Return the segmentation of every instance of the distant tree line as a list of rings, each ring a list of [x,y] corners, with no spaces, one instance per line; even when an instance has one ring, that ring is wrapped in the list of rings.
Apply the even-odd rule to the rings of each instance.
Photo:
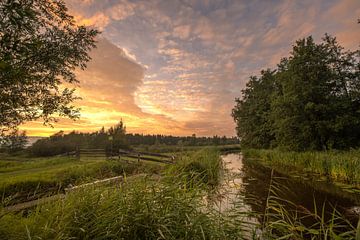
[[[133,146],[142,145],[160,145],[158,144],[167,145],[173,145],[196,146],[220,145],[236,144],[240,142],[237,137],[229,137],[223,136],[221,137],[216,135],[212,137],[198,137],[194,134],[191,136],[182,136],[160,135],[154,135],[132,134],[126,134],[126,138],[128,143]]]
[[[121,120],[117,125],[106,130],[104,127],[97,131],[90,133],[84,133],[73,131],[67,134],[61,131],[47,138],[36,141],[28,150],[32,155],[37,156],[52,156],[70,152],[75,151],[81,148],[100,149],[104,149],[108,152],[117,151],[121,148],[122,149],[126,149],[129,147],[127,143],[125,135],[126,133],[126,129],[124,124]]]
[[[176,136],[156,135],[130,134],[132,133],[126,134],[126,128],[123,122],[121,120],[117,125],[106,130],[104,127],[97,131],[90,133],[83,133],[74,131],[67,134],[61,131],[49,137],[50,138],[40,139],[27,149],[33,156],[52,156],[74,151],[81,148],[96,149],[105,149],[108,153],[113,152],[117,152],[121,149],[129,149],[133,146],[145,145],[149,146],[154,145],[171,145],[194,146],[217,145],[225,145],[238,143],[238,139],[234,137],[229,138],[225,136],[221,137],[217,136],[209,137],[196,137],[196,135],[180,137]]]
[[[344,149],[360,146],[360,50],[352,51],[345,51],[343,47],[339,45],[334,37],[325,35],[320,44],[315,43],[311,36],[297,41],[288,58],[283,58],[274,70],[262,70],[260,77],[252,76],[242,92],[242,98],[236,99],[236,104],[232,111],[232,115],[236,123],[237,134],[243,147],[254,148],[279,148],[298,151],[311,150]]]

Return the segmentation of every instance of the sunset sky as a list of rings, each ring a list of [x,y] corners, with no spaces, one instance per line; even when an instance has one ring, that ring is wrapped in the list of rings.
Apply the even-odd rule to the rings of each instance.
[[[97,44],[97,48],[90,53],[92,60],[85,71],[77,71],[77,76],[80,82],[76,93],[83,98],[75,104],[81,108],[81,118],[76,121],[62,119],[51,127],[42,125],[41,121],[28,123],[21,127],[31,136],[48,136],[60,130],[68,131],[75,130],[86,132],[96,130],[103,126],[108,127],[123,119],[127,127],[127,132],[138,133],[155,133],[177,135],[189,135],[194,133],[199,136],[225,135],[235,136],[234,124],[230,115],[235,97],[239,97],[250,75],[256,75],[264,68],[274,68],[281,58],[287,56],[295,40],[312,34],[317,42],[326,32],[337,37],[341,45],[348,49],[357,49],[360,43],[360,24],[356,23],[360,15],[360,0],[318,0],[281,1],[269,0],[254,1],[186,0],[133,0],[66,0],[70,12],[75,18],[78,24],[94,27],[102,31]]]

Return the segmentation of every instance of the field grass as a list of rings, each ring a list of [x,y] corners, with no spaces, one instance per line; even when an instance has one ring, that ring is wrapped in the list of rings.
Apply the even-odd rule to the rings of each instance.
[[[217,148],[209,147],[194,152],[190,152],[184,153],[180,159],[178,160],[178,164],[174,165],[173,167],[169,168],[169,174],[174,175],[181,174],[187,178],[187,179],[196,180],[198,184],[203,183],[210,187],[214,187],[219,184],[220,176],[222,168],[222,164],[220,156],[220,152]]]
[[[51,158],[19,158],[11,160],[0,161],[0,191],[2,199],[2,205],[7,205],[26,200],[31,200],[41,196],[54,194],[62,191],[71,184],[74,185],[91,181],[124,174],[134,174],[143,172],[154,173],[158,173],[163,166],[149,162],[140,162],[135,164],[129,159],[129,163],[122,161],[111,161],[103,159],[97,160],[84,160],[80,161],[72,157],[53,157]]]
[[[115,188],[91,187],[67,194],[65,200],[59,200],[39,207],[26,215],[9,213],[0,217],[0,239],[7,239],[139,239],[239,239],[249,230],[242,227],[242,221],[241,214],[233,215],[223,215],[206,205],[203,200],[204,190],[215,184],[220,173],[221,160],[218,150],[207,148],[194,153],[188,153],[181,161],[165,170],[161,179],[157,180],[150,178],[127,179],[125,183]]]
[[[348,222],[335,212],[332,220],[325,222],[322,213],[307,213],[308,216],[317,220],[316,224],[309,226],[302,224],[302,216],[295,212],[290,212],[283,206],[290,203],[277,197],[276,192],[282,187],[271,183],[266,208],[261,226],[253,222],[246,221],[248,216],[254,216],[252,212],[245,211],[240,204],[224,212],[220,212],[203,200],[205,196],[218,186],[223,169],[219,149],[213,148],[204,148],[195,152],[185,152],[175,165],[168,165],[159,169],[161,178],[144,175],[135,175],[131,177],[125,177],[125,182],[112,187],[98,186],[91,186],[68,193],[64,199],[54,201],[23,212],[17,213],[1,212],[0,217],[0,239],[150,239],[301,239],[305,238],[314,239],[355,239],[356,234],[360,234],[360,227],[348,226]],[[137,172],[143,172],[145,167],[151,169],[151,165],[143,165],[131,164]],[[87,162],[89,169],[92,164],[104,164],[100,162]],[[117,162],[109,161],[105,163],[117,166]],[[68,164],[72,160],[64,161],[64,165]],[[48,168],[46,164],[42,163],[41,167]],[[346,228],[346,232],[341,232],[342,228]],[[30,169],[25,165],[23,169]],[[238,202],[242,202],[241,195]]]
[[[89,189],[69,194],[65,200],[42,206],[26,217],[12,214],[4,216],[0,219],[0,234],[3,239],[134,239],[239,239],[242,235],[241,223],[235,218],[221,215],[204,205],[201,200],[200,191],[194,188],[178,188],[176,184],[172,184],[143,180],[124,183],[119,189]]]
[[[318,209],[316,199],[313,199],[314,208],[315,210],[311,211],[305,208],[280,197],[282,191],[289,191],[277,181],[276,178],[272,178],[269,189],[264,213],[262,221],[262,228],[264,239],[310,239],[314,240],[333,239],[350,239],[359,239],[360,235],[360,220],[357,226],[352,223],[339,212],[334,206],[329,218],[325,217],[328,213],[325,206],[326,202],[321,203],[320,211],[317,210]]]
[[[331,180],[346,183],[360,188],[360,150],[340,151],[312,152],[284,152],[277,150],[264,150],[246,149],[242,151],[246,158],[255,158],[270,166],[290,172],[294,170],[301,172],[307,172],[319,174],[326,177]]]

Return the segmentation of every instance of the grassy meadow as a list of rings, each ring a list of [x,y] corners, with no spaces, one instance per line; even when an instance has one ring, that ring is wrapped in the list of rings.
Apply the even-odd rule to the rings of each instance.
[[[7,205],[27,200],[31,200],[43,196],[63,192],[64,188],[72,185],[76,185],[89,182],[96,180],[125,174],[130,175],[140,173],[158,173],[163,166],[160,164],[155,164],[151,162],[142,162],[134,164],[131,159],[122,158],[130,162],[122,161],[115,161],[103,159],[84,159],[80,160],[74,157],[54,157],[42,158],[10,157],[4,156],[4,160],[0,159],[0,191],[2,198],[2,205]]]
[[[115,188],[97,187],[90,187],[69,193],[64,200],[60,200],[39,206],[31,211],[25,216],[20,213],[7,213],[0,218],[0,235],[6,239],[93,239],[101,237],[103,239],[145,239],[174,239],[236,239],[244,235],[244,231],[250,231],[242,228],[238,218],[231,217],[227,215],[221,215],[205,204],[202,198],[207,189],[216,187],[221,169],[220,152],[216,149],[211,148],[192,152],[184,153],[182,161],[163,170],[161,179],[149,177],[126,177],[125,182]]]

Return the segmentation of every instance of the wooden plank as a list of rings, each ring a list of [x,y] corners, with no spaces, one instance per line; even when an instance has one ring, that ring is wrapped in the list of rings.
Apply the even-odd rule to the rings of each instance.
[[[65,192],[68,192],[80,189],[86,187],[101,184],[115,182],[122,182],[123,180],[123,176],[118,176],[110,178],[95,181],[93,182],[80,185],[69,188],[65,188]]]
[[[141,156],[139,157],[135,155],[125,154],[127,155],[121,155],[123,156],[131,158],[139,159],[140,158],[140,160],[143,160],[157,162],[162,163],[173,164],[173,162],[169,160],[161,160],[148,157],[145,157]]]
[[[80,154],[80,156],[91,156],[89,157],[94,156],[107,156],[104,154]]]
[[[78,151],[105,151],[105,149],[81,149]]]
[[[3,208],[5,209],[3,210],[9,212],[16,211],[14,212],[19,211],[39,205],[43,204],[60,199],[61,199],[65,198],[65,194],[58,194],[56,195],[55,195],[38,199],[22,203],[17,204]]]
[[[172,156],[165,155],[156,153],[141,152],[137,152],[143,155],[155,156],[160,157],[167,158],[171,158]]]
[[[51,196],[42,198],[41,198],[34,200],[17,204],[10,206],[4,208],[3,210],[7,212],[17,212],[26,209],[34,207],[53,201],[61,199],[64,199],[66,196],[66,194],[59,194]],[[78,190],[85,187],[94,186],[106,183],[118,182],[122,182],[123,180],[123,176],[118,176],[110,178],[95,181],[93,182],[80,185],[69,188],[65,188],[65,193],[72,192],[70,191]]]
[[[138,154],[143,155],[154,156],[166,158],[173,158],[173,156],[166,155],[157,153],[143,152],[138,152],[130,151],[120,150],[119,153],[122,154],[120,153],[127,154],[133,154],[137,155]]]

